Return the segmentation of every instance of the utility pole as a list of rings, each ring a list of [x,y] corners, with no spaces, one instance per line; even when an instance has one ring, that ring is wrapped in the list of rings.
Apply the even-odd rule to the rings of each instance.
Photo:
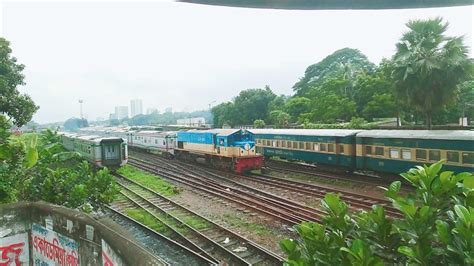
[[[83,101],[84,100],[80,99],[78,101],[80,105],[80,117],[82,121],[83,118]]]
[[[209,108],[209,111],[211,111],[211,105],[217,101],[216,100],[212,101],[212,102],[208,104]]]

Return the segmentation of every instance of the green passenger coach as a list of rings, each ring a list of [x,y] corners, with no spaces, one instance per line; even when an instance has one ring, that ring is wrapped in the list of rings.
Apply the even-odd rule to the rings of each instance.
[[[255,134],[257,152],[263,154],[266,158],[276,156],[283,159],[304,161],[310,163],[329,165],[343,167],[352,170],[356,168],[355,148],[356,134],[362,130],[326,129],[252,129],[251,132]]]
[[[356,139],[357,168],[359,169],[376,171],[380,172],[397,173],[405,172],[416,165],[430,164],[443,159],[446,160],[445,169],[457,172],[472,172],[474,168],[474,131],[462,130],[369,130],[358,133]]]

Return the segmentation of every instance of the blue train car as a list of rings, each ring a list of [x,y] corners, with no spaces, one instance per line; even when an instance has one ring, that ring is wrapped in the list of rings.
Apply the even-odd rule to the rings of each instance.
[[[358,133],[356,138],[357,148],[357,169],[370,170],[379,172],[398,173],[404,172],[417,165],[429,164],[444,159],[446,162],[444,169],[457,172],[472,172],[474,168],[474,131],[462,130],[371,130]]]
[[[239,129],[213,129],[211,130],[194,130],[177,133],[177,146],[175,153],[178,158],[181,157],[195,158],[200,157],[205,159],[207,163],[214,165],[220,168],[230,169],[239,173],[255,169],[260,169],[263,164],[263,156],[256,154],[254,136],[251,132]]]
[[[251,132],[255,134],[257,148],[257,152],[261,153],[266,157],[277,156],[284,159],[304,161],[309,163],[329,165],[347,168],[350,170],[354,170],[356,166],[355,135],[362,130],[327,129],[252,129]]]

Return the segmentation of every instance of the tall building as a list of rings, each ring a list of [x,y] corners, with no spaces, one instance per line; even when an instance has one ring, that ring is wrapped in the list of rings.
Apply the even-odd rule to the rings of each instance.
[[[119,119],[128,118],[128,107],[126,106],[117,106],[116,105],[115,110],[116,119]]]
[[[143,109],[142,100],[140,99],[133,99],[132,101],[131,99],[130,105],[131,117],[133,117],[140,114],[143,114]]]

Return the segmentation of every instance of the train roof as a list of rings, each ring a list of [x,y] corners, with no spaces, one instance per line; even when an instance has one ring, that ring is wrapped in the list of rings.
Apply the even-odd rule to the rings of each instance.
[[[194,133],[206,133],[215,134],[218,136],[229,136],[237,132],[241,131],[241,129],[210,129],[206,130],[190,130],[185,132]]]
[[[165,131],[147,130],[140,130],[142,131],[138,131],[134,132],[138,135],[140,134],[147,135],[158,135],[163,136],[163,135],[167,136],[171,135],[175,135],[177,131]]]
[[[469,140],[474,141],[474,131],[470,130],[368,130],[357,134],[357,137],[378,138],[401,138],[420,139],[459,140]]]
[[[355,135],[363,130],[340,129],[247,129],[254,134],[258,135],[262,135],[266,134],[269,135],[287,135],[308,136],[328,136],[343,137]]]

